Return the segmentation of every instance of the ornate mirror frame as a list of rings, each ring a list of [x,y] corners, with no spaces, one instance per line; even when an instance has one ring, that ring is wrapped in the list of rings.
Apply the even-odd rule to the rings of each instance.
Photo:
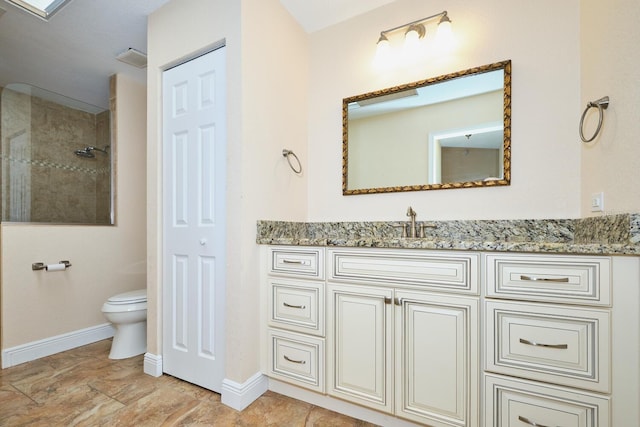
[[[511,176],[511,60],[506,60],[440,76],[359,95],[343,99],[342,111],[343,115],[342,179],[342,195],[350,195],[397,192],[480,187],[510,186]],[[371,188],[364,188],[350,189],[348,185],[349,147],[349,119],[348,110],[351,103],[382,97],[389,97],[404,91],[412,90],[439,83],[489,72],[503,69],[504,79],[503,94],[503,173],[501,177],[476,181],[454,182]]]

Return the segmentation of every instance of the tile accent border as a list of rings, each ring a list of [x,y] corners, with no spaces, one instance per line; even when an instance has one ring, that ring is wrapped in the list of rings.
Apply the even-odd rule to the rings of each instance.
[[[228,379],[224,379],[222,385],[221,402],[226,405],[236,410],[240,411],[244,409],[264,393],[268,390],[268,378],[260,372],[258,372],[241,384]]]
[[[113,337],[115,330],[109,322],[92,327],[83,329],[60,335],[55,336],[2,350],[2,369],[7,368],[54,354],[82,346]]]

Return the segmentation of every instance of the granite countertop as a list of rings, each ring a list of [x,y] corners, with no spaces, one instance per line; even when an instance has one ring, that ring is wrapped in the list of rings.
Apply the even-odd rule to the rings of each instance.
[[[419,221],[416,224],[429,224],[424,238],[400,238],[400,225],[407,222],[309,222],[257,221],[257,244],[346,247],[405,248],[423,249],[522,252],[613,255],[640,255],[640,214],[633,213],[574,219],[499,220]]]

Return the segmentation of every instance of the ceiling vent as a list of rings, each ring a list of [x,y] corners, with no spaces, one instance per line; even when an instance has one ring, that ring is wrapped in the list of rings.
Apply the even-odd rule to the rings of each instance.
[[[116,59],[127,64],[134,66],[138,68],[146,68],[147,64],[147,55],[133,48],[129,48],[115,57]]]

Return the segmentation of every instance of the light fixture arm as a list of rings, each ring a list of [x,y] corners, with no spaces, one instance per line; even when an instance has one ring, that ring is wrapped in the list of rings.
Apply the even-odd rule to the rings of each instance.
[[[447,15],[446,9],[445,11],[420,19],[401,25],[385,30],[380,32],[380,37],[386,39],[386,35],[393,32],[401,29],[410,27],[441,16],[441,22],[444,20],[450,21]]]

